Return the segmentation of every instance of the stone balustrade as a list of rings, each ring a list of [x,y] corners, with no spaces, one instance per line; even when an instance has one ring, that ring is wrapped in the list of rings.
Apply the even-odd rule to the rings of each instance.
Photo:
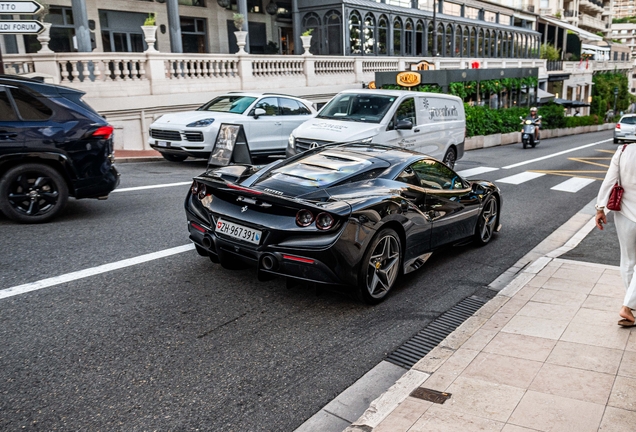
[[[309,86],[352,85],[374,80],[375,72],[406,70],[409,65],[423,59],[410,57],[386,57],[299,56],[265,55],[185,54],[158,53],[61,53],[18,55],[4,55],[5,71],[10,74],[40,76],[54,83],[58,83],[85,91],[89,98],[115,98],[129,96],[168,95],[173,94],[218,92],[232,90],[268,90]],[[424,58],[437,69],[467,69],[477,60],[482,68],[509,67],[537,67],[545,69],[545,61],[538,59],[476,59],[439,57],[435,58]]]

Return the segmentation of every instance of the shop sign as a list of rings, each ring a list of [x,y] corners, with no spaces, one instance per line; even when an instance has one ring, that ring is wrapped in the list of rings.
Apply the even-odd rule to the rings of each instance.
[[[397,85],[408,87],[418,86],[421,82],[421,75],[416,72],[405,71],[407,72],[402,72],[397,75],[396,80]]]

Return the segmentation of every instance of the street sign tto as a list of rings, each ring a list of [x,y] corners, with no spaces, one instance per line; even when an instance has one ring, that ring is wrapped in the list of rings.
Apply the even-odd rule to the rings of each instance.
[[[0,34],[37,34],[43,31],[44,27],[39,21],[35,21],[0,21]]]
[[[34,14],[38,12],[42,9],[41,5],[35,1],[0,1],[0,14]]]

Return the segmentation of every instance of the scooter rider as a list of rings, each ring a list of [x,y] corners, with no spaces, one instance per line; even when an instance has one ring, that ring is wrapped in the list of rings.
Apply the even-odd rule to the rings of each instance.
[[[535,142],[540,140],[539,139],[539,131],[541,123],[541,121],[537,116],[537,108],[533,106],[530,110],[530,114],[526,117],[526,120],[530,120],[534,122],[535,126]]]

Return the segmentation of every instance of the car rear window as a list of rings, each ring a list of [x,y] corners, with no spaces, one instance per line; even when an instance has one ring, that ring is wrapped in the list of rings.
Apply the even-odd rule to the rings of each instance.
[[[628,117],[625,117],[619,121],[621,122],[619,123],[632,125],[636,124],[636,117],[632,116]]]
[[[50,108],[34,96],[21,89],[12,88],[11,93],[18,110],[20,117],[24,120],[31,120],[40,121],[49,119],[52,116],[53,112]]]
[[[0,89],[0,121],[14,121],[18,120],[15,112],[9,100],[7,93],[2,89]]]

